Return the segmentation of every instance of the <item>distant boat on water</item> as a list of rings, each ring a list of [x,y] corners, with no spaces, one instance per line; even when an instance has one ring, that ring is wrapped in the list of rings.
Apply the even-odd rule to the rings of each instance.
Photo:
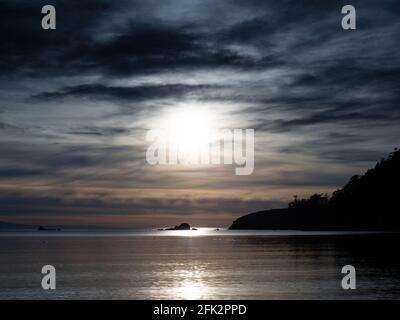
[[[38,229],[38,231],[61,231],[61,228],[55,227],[51,227],[39,226]]]

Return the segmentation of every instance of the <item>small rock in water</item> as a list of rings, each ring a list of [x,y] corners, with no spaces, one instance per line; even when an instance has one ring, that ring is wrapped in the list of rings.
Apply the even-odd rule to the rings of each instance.
[[[163,230],[191,230],[191,228],[189,224],[187,223],[183,223],[178,226],[172,227],[174,228],[167,228]]]

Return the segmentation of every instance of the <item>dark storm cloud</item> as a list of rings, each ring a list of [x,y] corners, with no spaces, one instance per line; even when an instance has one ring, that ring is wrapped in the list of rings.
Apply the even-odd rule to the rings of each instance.
[[[118,12],[122,14],[125,6],[131,8],[135,2],[124,1],[117,4],[112,1],[90,1],[72,3],[65,1],[53,1],[58,11],[58,28],[54,32],[42,30],[40,24],[40,10],[44,2],[40,1],[28,4],[11,1],[2,1],[0,33],[4,49],[0,52],[2,75],[19,73],[35,77],[40,77],[59,75],[73,75],[78,73],[101,74],[117,76],[127,76],[135,74],[148,73],[174,68],[220,67],[234,65],[243,66],[252,65],[252,61],[225,48],[219,48],[209,34],[197,30],[199,26],[193,25],[173,26],[156,19],[127,20],[122,30],[105,30],[105,35],[98,34],[96,28]]]
[[[398,122],[400,118],[398,114],[395,118],[384,114],[373,113],[365,114],[360,112],[346,113],[341,113],[331,110],[323,112],[313,113],[305,117],[291,120],[276,120],[269,123],[263,122],[256,126],[256,129],[280,132],[286,132],[292,130],[296,130],[300,127],[315,125],[322,125],[328,123],[334,124],[337,123],[344,123],[352,126],[365,125],[367,122],[375,125],[385,126],[389,122]]]
[[[344,5],[340,5],[341,1],[280,1],[279,3],[271,1],[230,1],[240,7],[251,7],[254,11],[259,13],[256,17],[245,20],[233,26],[220,36],[222,40],[228,42],[247,44],[251,43],[257,46],[265,46],[271,49],[276,45],[276,41],[285,41],[285,39],[276,39],[272,38],[281,34],[286,34],[281,31],[292,29],[292,33],[296,33],[296,27],[301,27],[303,31],[305,26],[310,26],[310,29],[330,25],[334,28],[322,28],[319,33],[309,34],[303,34],[302,43],[309,45],[318,41],[322,41],[326,40],[326,35],[332,35],[337,31],[335,27],[337,21],[331,21],[332,13],[336,11]]]
[[[161,199],[156,198],[129,199],[112,196],[108,193],[95,192],[85,195],[84,199],[73,193],[65,193],[55,192],[48,194],[45,191],[40,194],[32,194],[20,193],[13,191],[0,193],[0,200],[2,204],[0,211],[0,215],[6,216],[11,215],[44,215],[48,214],[60,216],[66,216],[88,214],[90,215],[107,214],[111,213],[116,215],[127,214],[131,215],[152,214],[159,212],[166,214],[183,215],[187,216],[192,214],[209,212],[218,213],[224,213],[228,212],[238,214],[250,209],[256,211],[284,204],[279,201],[249,201],[232,198],[230,199],[224,199],[202,198],[198,199],[178,198]]]
[[[49,2],[40,0],[35,2],[23,1],[1,1],[0,8],[0,35],[2,43],[2,49],[0,52],[0,65],[2,72],[2,76],[9,74],[16,76],[22,72],[35,76],[39,73],[41,75],[50,75],[58,68],[63,68],[67,67],[56,61],[61,58],[72,43],[86,37],[85,33],[89,31],[102,16],[106,11],[112,9],[112,2],[91,0],[82,2],[62,1],[52,1],[52,4],[56,6],[58,10],[58,27],[57,32],[44,32],[41,27],[41,8]]]
[[[78,128],[77,130],[68,132],[68,134],[77,135],[102,136],[113,136],[125,134],[129,134],[130,130],[125,128],[109,127],[92,127],[86,126],[84,127]]]
[[[26,143],[1,143],[0,145],[3,152],[0,162],[6,162],[23,167],[31,166],[38,167],[42,167],[44,172],[47,167],[48,174],[57,175],[57,170],[89,167],[90,166],[108,166],[112,164],[119,165],[126,161],[133,162],[138,160],[145,161],[140,153],[144,153],[144,150],[128,146],[113,146],[97,144],[89,145],[54,145],[42,146],[38,145],[34,148]],[[89,128],[92,130],[95,128]]]
[[[171,97],[177,98],[182,97],[187,94],[194,93],[200,94],[209,89],[218,89],[218,86],[204,85],[164,84],[166,85],[145,85],[130,87],[126,87],[108,86],[100,84],[95,84],[91,85],[82,85],[60,89],[62,91],[52,92],[46,92],[38,94],[33,98],[42,99],[57,99],[71,97],[97,99],[108,99],[116,101],[130,101],[134,102],[151,100],[156,99],[163,99]]]
[[[161,25],[141,24],[131,23],[124,34],[116,36],[104,43],[95,42],[83,43],[75,48],[65,58],[71,62],[74,69],[89,72],[98,72],[112,76],[125,76],[158,72],[173,69],[195,69],[209,67],[228,67],[232,66],[245,67],[252,67],[256,63],[248,58],[225,48],[219,48],[214,41],[209,41],[208,34],[197,33],[193,31],[185,31],[193,29],[192,25],[176,27]]]

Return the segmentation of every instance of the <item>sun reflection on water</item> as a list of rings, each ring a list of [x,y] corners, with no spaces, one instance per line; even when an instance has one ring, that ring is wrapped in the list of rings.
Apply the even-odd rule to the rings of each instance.
[[[203,278],[205,271],[204,269],[199,267],[196,265],[192,265],[189,270],[177,270],[174,277],[176,280],[172,289],[172,295],[180,299],[194,300],[199,299],[203,299],[209,295],[209,288]]]
[[[188,281],[181,286],[174,289],[176,296],[181,297],[184,299],[191,300],[195,300],[204,298],[207,294],[208,292],[208,288],[201,283]]]
[[[216,228],[197,227],[196,230],[169,230],[155,231],[154,235],[163,236],[167,236],[188,237],[192,237],[210,235],[219,235],[223,233],[224,232],[218,232],[219,230],[223,231],[227,231],[226,230],[225,228],[218,228],[218,231],[216,231]]]

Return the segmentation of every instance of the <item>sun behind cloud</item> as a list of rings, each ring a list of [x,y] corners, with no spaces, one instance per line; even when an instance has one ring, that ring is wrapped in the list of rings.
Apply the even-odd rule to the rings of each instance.
[[[216,120],[213,113],[207,110],[197,110],[189,108],[172,111],[164,120],[163,128],[168,136],[169,144],[169,148],[175,148],[184,159],[189,160],[200,156],[209,146],[212,141],[212,133],[217,129]]]

